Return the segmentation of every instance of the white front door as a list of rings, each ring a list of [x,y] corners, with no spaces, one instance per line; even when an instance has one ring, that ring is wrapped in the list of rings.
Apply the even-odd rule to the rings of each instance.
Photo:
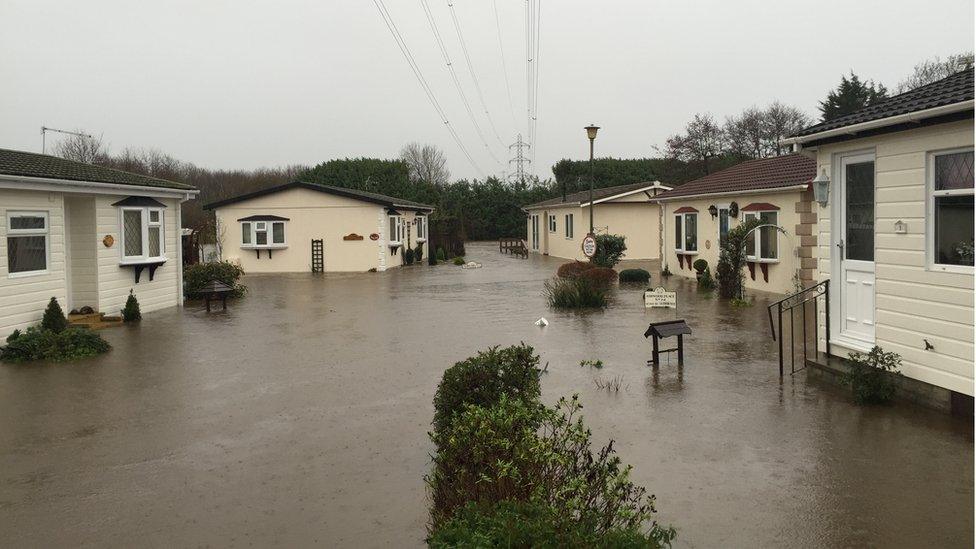
[[[867,347],[873,346],[875,339],[875,162],[873,153],[842,157],[840,161],[839,186],[835,201],[837,205],[838,222],[833,231],[834,239],[834,255],[839,261],[839,283],[836,287],[839,291],[839,333],[841,341],[847,340],[856,346]]]
[[[537,251],[539,250],[539,215],[535,214],[531,216],[531,246],[532,250]]]

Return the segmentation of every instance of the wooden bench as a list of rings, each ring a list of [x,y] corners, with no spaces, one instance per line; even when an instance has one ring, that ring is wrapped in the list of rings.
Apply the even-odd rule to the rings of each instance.
[[[653,338],[652,342],[653,346],[651,363],[656,366],[660,364],[660,353],[677,351],[678,359],[678,364],[683,364],[683,335],[690,335],[692,331],[685,320],[675,320],[653,323],[651,323],[644,334],[645,338],[649,337]],[[677,335],[677,347],[669,349],[659,349],[659,340]]]
[[[226,310],[226,303],[228,295],[233,292],[233,288],[217,280],[212,280],[203,287],[200,292],[204,299],[206,304],[207,313],[211,312],[211,301],[216,300],[220,300],[222,304],[222,310]]]

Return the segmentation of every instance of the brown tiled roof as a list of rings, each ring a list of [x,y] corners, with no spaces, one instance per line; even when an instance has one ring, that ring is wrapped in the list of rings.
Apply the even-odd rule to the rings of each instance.
[[[532,209],[549,206],[572,205],[576,205],[589,202],[589,190],[587,190],[568,194],[564,202],[562,196],[528,205],[524,206],[525,209]],[[593,200],[595,201],[647,187],[653,186],[656,182],[652,181],[646,181],[637,183],[593,189]]]
[[[8,149],[0,149],[0,174],[15,176],[103,183],[184,190],[193,191],[194,187],[181,183],[137,174],[111,168],[74,161],[48,155]]]
[[[741,211],[769,211],[780,210],[779,207],[770,203],[751,203],[746,206],[742,208],[741,207]]]
[[[943,79],[892,97],[849,114],[805,128],[792,137],[800,137],[857,124],[952,104],[974,99],[974,68],[969,68]]]
[[[692,196],[783,188],[809,183],[815,177],[816,161],[803,155],[795,153],[776,157],[750,160],[690,182],[657,196],[661,199]]]
[[[295,188],[301,188],[334,195],[345,197],[383,205],[389,208],[399,208],[407,210],[419,210],[433,211],[433,206],[421,203],[380,194],[356,189],[298,181],[284,184],[210,203],[204,205],[203,209],[208,210],[259,197]]]

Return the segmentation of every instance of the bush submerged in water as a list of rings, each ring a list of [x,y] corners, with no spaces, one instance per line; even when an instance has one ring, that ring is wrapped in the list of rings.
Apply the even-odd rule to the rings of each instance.
[[[870,352],[866,354],[857,353],[853,352],[849,354],[849,372],[844,375],[844,380],[850,384],[855,401],[859,404],[881,404],[888,403],[894,396],[896,388],[895,376],[900,375],[901,358],[898,354],[884,351],[878,346],[874,346]]]
[[[228,261],[219,261],[221,262],[201,263],[189,266],[184,269],[184,287],[185,295],[189,298],[200,297],[200,290],[213,280],[217,280],[234,289],[232,297],[242,297],[245,293],[247,288],[238,282],[244,271],[239,265]]]
[[[619,272],[619,281],[622,283],[636,282],[645,283],[650,280],[650,273],[643,269],[626,269]]]
[[[562,264],[558,267],[556,275],[561,278],[574,278],[579,276],[586,271],[597,267],[593,263],[577,261]]]
[[[624,236],[612,234],[603,234],[595,236],[597,245],[596,253],[591,260],[595,265],[608,268],[612,268],[625,256],[626,246]]]
[[[555,308],[569,308],[573,309],[600,308],[608,306],[610,288],[605,284],[595,282],[582,276],[574,278],[555,278],[545,281],[543,291],[549,305]]]
[[[0,348],[0,360],[8,362],[25,362],[38,360],[61,361],[90,357],[106,352],[112,347],[95,332],[83,327],[68,327],[59,332],[36,327],[28,327],[24,332],[16,332],[7,338],[7,346]]]
[[[610,268],[602,267],[596,267],[585,271],[579,276],[582,278],[590,281],[598,285],[608,286],[617,280],[618,275],[616,271]]]

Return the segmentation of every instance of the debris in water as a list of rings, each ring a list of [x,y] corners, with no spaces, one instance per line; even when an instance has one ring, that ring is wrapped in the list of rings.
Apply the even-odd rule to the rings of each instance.
[[[468,269],[481,268],[482,266],[483,265],[477,262],[471,261],[462,265],[463,270],[464,269]]]
[[[542,317],[533,323],[537,326],[544,327],[548,326],[549,324],[548,320],[543,317]]]

